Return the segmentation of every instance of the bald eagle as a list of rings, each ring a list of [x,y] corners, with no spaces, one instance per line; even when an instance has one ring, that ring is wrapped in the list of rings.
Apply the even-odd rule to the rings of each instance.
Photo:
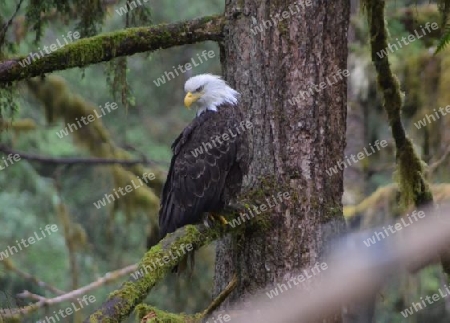
[[[203,74],[192,77],[186,81],[185,86],[186,95],[184,99],[185,106],[189,109],[193,106],[197,108],[196,116],[177,138],[172,145],[173,154],[167,178],[162,193],[159,217],[160,239],[179,228],[188,224],[194,224],[202,222],[204,214],[220,212],[240,190],[242,179],[247,170],[248,158],[246,132],[251,126],[250,122],[244,122],[238,107],[238,92],[233,89],[222,79],[218,76],[207,74]]]

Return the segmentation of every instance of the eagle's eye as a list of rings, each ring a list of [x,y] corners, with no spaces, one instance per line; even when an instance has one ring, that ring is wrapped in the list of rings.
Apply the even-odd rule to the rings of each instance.
[[[199,87],[193,92],[195,92],[197,93],[203,90],[204,89],[204,85],[203,85]]]

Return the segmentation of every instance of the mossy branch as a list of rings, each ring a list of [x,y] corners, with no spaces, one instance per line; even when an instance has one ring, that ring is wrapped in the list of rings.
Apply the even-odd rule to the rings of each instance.
[[[226,299],[237,286],[237,275],[235,274],[232,279],[228,285],[212,303],[202,312],[191,315],[187,315],[183,313],[177,314],[167,312],[146,304],[141,304],[136,307],[136,313],[141,323],[151,323],[149,322],[158,323],[198,323],[202,322]]]
[[[115,32],[107,33],[84,39],[71,43],[22,67],[19,63],[26,58],[26,56],[8,59],[0,62],[0,84],[7,84],[11,82],[45,74],[50,72],[89,65],[111,60],[116,57],[130,56],[137,53],[148,52],[188,44],[211,40],[219,42],[222,38],[222,31],[225,20],[222,16],[215,15],[173,24],[161,24],[149,27],[129,28]]]
[[[139,304],[136,308],[136,315],[140,323],[198,323],[202,322],[203,317],[199,313],[191,315],[182,313],[180,314],[176,314],[164,311],[159,309],[155,307],[144,304]]]
[[[377,72],[377,81],[383,95],[384,103],[383,101],[384,108],[387,113],[390,126],[397,150],[396,156],[397,160],[398,181],[404,204],[406,205],[413,201],[416,206],[422,206],[433,201],[433,197],[428,184],[424,177],[423,163],[415,151],[412,142],[407,136],[401,120],[402,96],[398,80],[391,70],[388,55],[379,54],[388,47],[388,33],[385,21],[385,0],[364,0],[364,6],[367,12],[367,16],[370,29],[371,57]]]
[[[146,268],[155,268],[138,279],[131,278],[121,286],[121,288],[111,293],[106,301],[93,313],[83,323],[112,322],[120,322],[127,317],[146,297],[152,288],[170,272],[174,266],[178,264],[182,257],[172,257],[179,254],[180,250],[185,250],[185,246],[192,245],[194,250],[206,245],[227,233],[239,230],[239,226],[232,228],[229,224],[225,227],[219,226],[209,229],[202,225],[188,225],[167,236],[157,245],[153,247],[144,255],[139,264],[139,270]],[[158,266],[154,266],[155,260],[164,259],[163,265]]]

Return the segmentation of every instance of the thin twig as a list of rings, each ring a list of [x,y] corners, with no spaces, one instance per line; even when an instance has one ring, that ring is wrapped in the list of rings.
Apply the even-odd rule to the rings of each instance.
[[[17,267],[15,265],[12,261],[5,262],[7,260],[3,261],[2,262],[6,268],[7,269],[17,274],[21,277],[36,284],[38,286],[58,295],[62,295],[66,293],[66,292],[55,287],[43,281],[28,273],[23,271]]]
[[[202,314],[205,317],[211,314],[215,309],[219,307],[222,302],[226,299],[237,286],[238,281],[236,273],[235,272],[232,279],[224,290],[219,294]]]
[[[18,4],[16,5],[16,9],[14,13],[11,17],[7,23],[5,23],[4,27],[1,33],[0,34],[0,48],[3,43],[6,35],[6,33],[9,27],[11,26],[12,22],[20,9],[20,8],[22,4],[23,0],[19,0]]]
[[[83,295],[85,295],[89,292],[102,286],[110,283],[116,280],[137,270],[138,266],[137,264],[133,264],[106,274],[95,281],[85,286],[64,294],[51,298],[46,298],[36,294],[31,293],[26,290],[16,296],[23,298],[30,298],[38,300],[36,303],[22,308],[10,309],[0,309],[0,317],[5,318],[11,318],[19,314],[24,315],[28,314],[42,307],[57,304],[71,300]]]
[[[445,161],[450,154],[450,146],[449,146],[442,156],[436,161],[434,162],[428,167],[427,172],[430,175]]]

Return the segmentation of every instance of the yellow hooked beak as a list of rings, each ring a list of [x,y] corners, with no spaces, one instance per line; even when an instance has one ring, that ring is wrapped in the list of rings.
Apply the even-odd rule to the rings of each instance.
[[[190,106],[195,102],[201,97],[201,93],[197,93],[193,94],[190,92],[188,92],[185,97],[184,99],[184,103],[186,107],[186,108],[190,109]]]

